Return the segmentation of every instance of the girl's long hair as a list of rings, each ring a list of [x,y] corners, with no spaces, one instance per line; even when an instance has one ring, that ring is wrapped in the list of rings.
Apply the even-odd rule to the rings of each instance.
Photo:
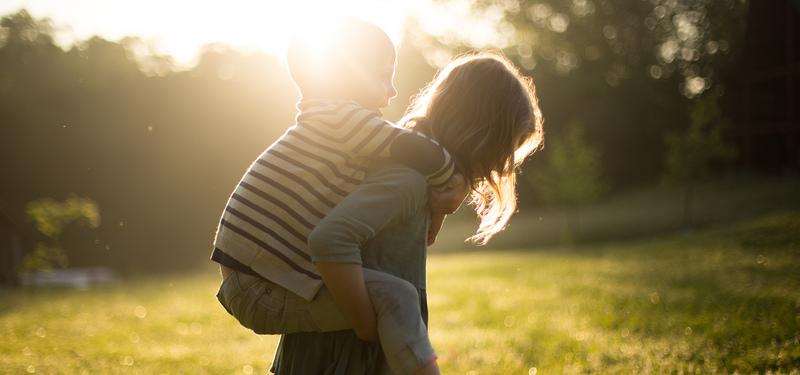
[[[414,129],[436,140],[452,154],[457,169],[465,178],[472,190],[470,204],[474,206],[481,221],[477,233],[467,239],[484,244],[495,234],[503,229],[516,209],[516,170],[526,157],[538,149],[543,141],[542,117],[532,80],[521,75],[511,62],[499,54],[485,52],[458,57],[439,71],[433,81],[415,97],[399,124],[405,127]]]

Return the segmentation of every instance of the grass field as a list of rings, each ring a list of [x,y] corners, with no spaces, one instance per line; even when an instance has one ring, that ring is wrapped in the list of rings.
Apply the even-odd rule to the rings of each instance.
[[[547,248],[436,254],[429,258],[430,331],[444,374],[693,374],[800,374],[800,212],[772,215],[695,233],[569,249]],[[152,374],[267,374],[277,340],[272,336],[258,337],[239,327],[213,299],[219,279],[210,268],[206,273],[140,278],[86,291],[67,289],[28,289],[0,292],[0,373],[89,374],[101,373]]]
[[[579,240],[586,242],[609,241],[634,238],[643,238],[681,230],[684,225],[683,209],[684,193],[682,186],[670,186],[655,184],[616,191],[599,201],[581,208],[579,212]],[[692,222],[696,229],[721,223],[731,223],[747,218],[753,218],[781,210],[800,211],[800,177],[777,178],[773,177],[734,176],[697,183],[694,190],[694,203],[692,207]],[[567,226],[568,216],[563,210],[549,210],[535,204],[521,207],[518,213],[512,217],[508,228],[494,237],[487,247],[492,249],[540,247],[560,244]],[[470,251],[480,249],[470,243],[464,243],[463,239],[475,233],[477,226],[474,213],[463,207],[454,215],[450,215],[437,243],[430,250],[437,253]]]

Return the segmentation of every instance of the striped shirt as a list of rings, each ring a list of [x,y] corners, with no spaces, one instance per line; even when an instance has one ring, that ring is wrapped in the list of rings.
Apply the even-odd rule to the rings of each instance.
[[[423,173],[431,187],[443,187],[453,172],[453,163],[448,153],[433,141],[409,130],[396,127],[381,119],[377,113],[365,109],[350,101],[335,101],[324,99],[312,99],[299,102],[297,123],[266,150],[250,167],[230,197],[219,224],[214,244],[214,252],[221,252],[248,267],[259,275],[282,286],[308,300],[312,299],[323,283],[308,251],[307,238],[319,221],[363,181],[370,159],[378,157],[396,159]],[[393,147],[393,142],[404,138],[402,143],[404,147]]]

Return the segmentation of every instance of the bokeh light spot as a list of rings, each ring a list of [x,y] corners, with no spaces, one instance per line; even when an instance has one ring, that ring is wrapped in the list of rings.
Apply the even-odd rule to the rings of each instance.
[[[662,77],[663,72],[661,67],[657,65],[653,65],[649,66],[648,71],[649,75],[653,78],[658,79]]]
[[[557,13],[550,17],[549,20],[548,27],[553,31],[558,33],[562,33],[566,31],[568,27],[569,23],[569,17],[565,14],[561,13]]]
[[[716,54],[719,50],[719,43],[718,43],[715,41],[709,41],[706,45],[706,51],[710,54]]]
[[[588,46],[590,47],[586,47],[585,52],[586,58],[590,60],[596,60],[600,58],[601,57],[600,50],[597,46]],[[541,220],[541,218],[538,219]]]
[[[617,35],[616,28],[610,25],[608,25],[603,28],[603,32],[604,36],[608,39],[615,39]]]
[[[139,318],[144,318],[146,315],[146,309],[142,306],[137,306],[134,311],[135,315]]]

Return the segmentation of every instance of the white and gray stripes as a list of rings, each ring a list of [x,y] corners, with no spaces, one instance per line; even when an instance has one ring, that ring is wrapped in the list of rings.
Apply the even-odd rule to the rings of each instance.
[[[222,217],[215,241],[215,247],[248,266],[260,274],[311,301],[321,285],[321,279],[307,251],[307,237],[320,220],[337,204],[363,181],[369,157],[388,156],[388,146],[397,135],[404,131],[388,124],[376,114],[348,101],[314,101],[302,101],[298,106],[302,111],[297,117],[297,124],[291,128],[253,163],[231,196]]]

